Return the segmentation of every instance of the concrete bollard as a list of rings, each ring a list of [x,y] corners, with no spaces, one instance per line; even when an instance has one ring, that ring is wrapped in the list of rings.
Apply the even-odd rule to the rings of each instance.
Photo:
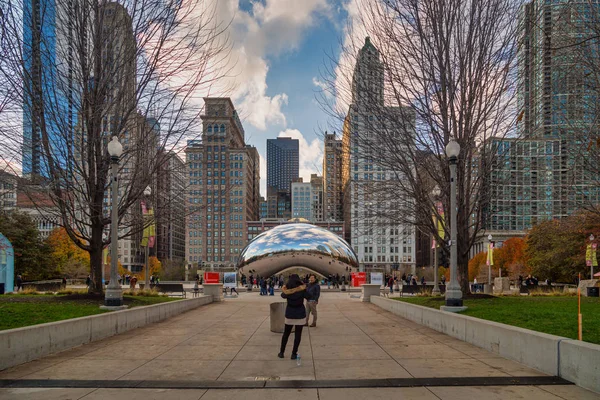
[[[382,285],[376,284],[363,284],[361,285],[362,289],[362,294],[361,301],[364,302],[370,302],[370,297],[373,296],[380,296],[381,286]]]
[[[212,296],[213,300],[213,302],[220,302],[224,301],[223,292],[223,284],[221,283],[212,283],[210,284],[204,283],[203,288],[204,286],[204,295],[208,296]]]
[[[285,310],[288,302],[275,302],[270,304],[270,328],[271,332],[278,333],[283,333],[285,326]]]

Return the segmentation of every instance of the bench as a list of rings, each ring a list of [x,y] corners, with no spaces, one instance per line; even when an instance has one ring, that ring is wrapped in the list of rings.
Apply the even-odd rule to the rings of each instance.
[[[63,287],[62,280],[50,280],[46,281],[23,282],[22,285],[23,289],[32,289],[41,292],[56,292],[66,288]]]
[[[531,291],[540,291],[545,293],[547,292],[551,292],[555,289],[561,289],[560,287],[544,285],[521,285],[520,288],[520,294],[530,294]]]
[[[418,284],[420,285],[402,285],[400,292],[401,298],[405,293],[408,294],[418,294],[425,291],[429,292],[433,292],[434,285],[424,285]],[[445,293],[446,286],[441,284],[438,284],[438,288],[440,289],[440,293],[443,294]]]
[[[150,288],[156,290],[161,293],[179,293],[173,296],[180,296],[186,298],[186,293],[183,287],[183,284],[179,283],[162,283],[160,284],[150,284]],[[141,289],[144,289],[145,284],[141,283],[139,285]]]

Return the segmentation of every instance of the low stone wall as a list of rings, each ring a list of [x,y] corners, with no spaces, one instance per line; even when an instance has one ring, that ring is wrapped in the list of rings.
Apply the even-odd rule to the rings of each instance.
[[[212,302],[212,296],[203,296],[195,298],[176,301],[118,311],[54,322],[7,330],[0,332],[0,371],[7,368],[88,343],[161,321]]]
[[[458,314],[452,313],[376,296],[371,296],[371,302],[385,310],[414,322],[482,348],[506,358],[511,359],[550,375],[559,376],[580,386],[600,393],[600,345],[591,344],[570,339]]]

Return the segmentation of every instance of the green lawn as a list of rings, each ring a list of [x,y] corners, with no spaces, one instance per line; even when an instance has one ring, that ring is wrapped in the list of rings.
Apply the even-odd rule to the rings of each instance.
[[[511,325],[555,335],[576,339],[578,330],[577,325],[577,297],[507,297],[501,297],[474,299],[465,299],[463,304],[469,308],[461,314]],[[583,324],[583,341],[600,344],[600,298],[594,298],[582,297],[581,309]],[[438,309],[443,303],[443,297],[406,297],[395,299],[402,301]]]
[[[2,295],[0,299],[0,330],[4,330],[62,320],[109,312],[98,308],[102,303],[101,299],[84,296],[44,295]],[[177,298],[163,297],[124,296],[124,303],[132,307],[145,306],[170,301],[177,300]]]

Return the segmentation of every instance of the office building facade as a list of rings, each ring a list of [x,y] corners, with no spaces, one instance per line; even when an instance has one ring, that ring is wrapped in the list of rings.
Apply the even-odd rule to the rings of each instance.
[[[247,221],[257,221],[259,216],[260,198],[259,156],[255,147],[245,145],[244,130],[234,105],[229,98],[204,98],[206,113],[202,116],[203,130],[201,141],[189,141],[185,151],[186,157],[188,182],[187,191],[186,257],[188,265],[216,269],[223,267],[230,267],[235,264],[240,253],[247,243]]]
[[[597,94],[584,88],[593,86],[592,77],[579,56],[577,46],[568,46],[577,38],[589,38],[591,23],[600,17],[600,5],[583,2],[554,2],[535,0],[523,5],[520,21],[521,44],[518,55],[519,84],[517,94],[519,115],[517,120],[518,138],[492,138],[486,144],[495,154],[490,173],[485,182],[490,193],[490,203],[483,216],[486,231],[499,238],[525,235],[526,231],[542,221],[566,217],[587,205],[596,204],[600,201],[600,189],[597,177],[586,170],[586,148],[593,139],[599,137]],[[597,51],[589,54],[600,64]]]
[[[365,43],[359,53],[353,76],[351,105],[345,120],[342,142],[342,173],[344,192],[344,221],[347,240],[352,246],[359,259],[360,269],[366,271],[372,270],[389,271],[397,267],[414,271],[415,263],[415,231],[412,225],[399,223],[386,217],[391,212],[404,213],[401,202],[411,200],[376,195],[383,192],[391,180],[397,179],[397,175],[377,164],[378,155],[372,154],[365,141],[377,138],[373,132],[377,129],[403,129],[394,124],[392,128],[388,118],[405,118],[407,123],[403,127],[414,127],[414,118],[409,109],[385,107],[383,102],[384,76],[383,67],[379,59],[379,52],[367,37]]]
[[[304,219],[309,221],[313,221],[312,202],[313,200],[311,182],[302,182],[301,177],[300,180],[292,183],[291,187],[292,205],[292,219],[299,218]]]
[[[276,139],[267,139],[267,187],[275,188],[279,191],[284,191],[291,192],[291,183],[295,181],[299,178],[299,140],[287,137],[279,137]]]
[[[159,153],[156,187],[157,191],[156,196],[156,255],[160,262],[167,261],[177,265],[185,265],[186,231],[185,217],[186,203],[185,191],[187,184],[186,165],[175,152],[164,152]]]
[[[323,165],[323,219],[327,221],[343,221],[343,200],[342,161],[343,148],[341,139],[339,139],[335,133],[329,134],[325,131]]]

